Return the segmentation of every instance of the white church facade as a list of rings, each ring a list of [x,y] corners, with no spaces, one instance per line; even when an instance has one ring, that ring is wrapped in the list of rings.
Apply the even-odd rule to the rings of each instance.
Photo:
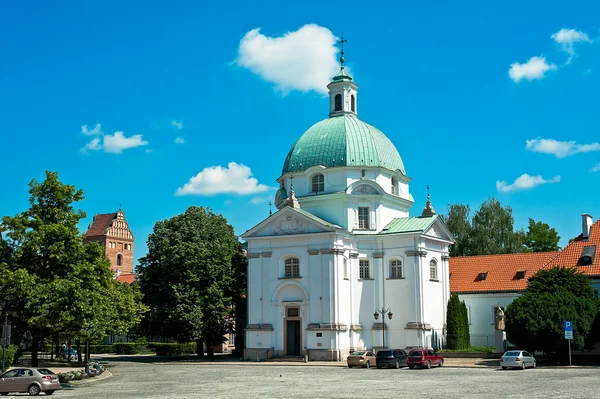
[[[414,201],[409,191],[409,179],[396,146],[380,131],[357,117],[357,86],[345,70],[342,50],[341,69],[328,86],[330,95],[329,117],[313,125],[294,143],[285,160],[275,200],[278,211],[242,235],[247,242],[248,272],[248,324],[246,330],[245,358],[251,360],[290,355],[308,355],[310,360],[344,360],[350,352],[359,349],[401,348],[431,346],[433,332],[443,338],[449,292],[449,272],[448,255],[452,237],[442,220],[435,212],[428,197],[425,209],[417,216],[408,216]]]

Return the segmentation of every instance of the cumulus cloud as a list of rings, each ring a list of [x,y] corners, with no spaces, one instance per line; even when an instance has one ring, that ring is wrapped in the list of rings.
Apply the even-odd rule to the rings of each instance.
[[[185,139],[182,137],[177,137],[174,141],[174,143],[179,144],[183,144],[185,143]]]
[[[546,184],[555,183],[560,182],[560,176],[556,176],[546,181],[541,175],[533,176],[527,174],[523,174],[515,180],[512,184],[508,184],[504,181],[496,181],[496,187],[499,192],[505,193],[531,189],[539,185]]]
[[[562,50],[566,52],[569,56],[567,63],[569,63],[575,54],[573,45],[577,43],[589,43],[593,42],[589,39],[588,35],[581,31],[574,29],[568,29],[564,28],[551,35],[551,38],[557,43],[561,45]]]
[[[121,153],[123,150],[147,145],[149,143],[143,140],[141,134],[134,135],[127,138],[122,131],[118,131],[111,135],[104,135],[104,151],[111,153]]]
[[[250,70],[266,81],[274,83],[276,88],[284,93],[294,90],[306,92],[311,90],[323,94],[327,93],[326,86],[329,82],[331,77],[337,73],[339,67],[336,56],[338,50],[336,46],[336,38],[329,29],[313,24],[308,24],[293,32],[289,32],[280,37],[270,37],[260,33],[260,27],[246,33],[240,42],[236,64]]]
[[[532,80],[545,78],[546,72],[558,68],[553,64],[549,64],[543,55],[539,57],[531,57],[527,62],[522,64],[517,62],[511,64],[509,71],[509,75],[512,80],[517,83],[523,79]]]
[[[590,173],[599,172],[600,172],[600,163],[597,163],[595,166],[590,169]]]
[[[93,129],[89,130],[87,126],[88,125],[85,125],[81,126],[81,133],[85,135],[101,135],[102,133],[101,128],[101,124],[99,123],[97,123]]]
[[[227,168],[220,166],[213,166],[205,168],[176,191],[175,196],[191,195],[210,196],[220,194],[229,194],[250,195],[274,189],[264,184],[259,184],[257,179],[253,177],[251,169],[245,165],[234,162],[230,162]]]
[[[577,144],[576,141],[559,141],[552,139],[546,139],[539,137],[538,138],[526,141],[526,150],[534,152],[549,154],[553,155],[558,158],[563,158],[574,155],[578,153],[584,153],[596,151],[600,151],[600,143],[596,142],[589,144]]]
[[[183,128],[183,124],[182,121],[172,120],[171,125],[177,129],[180,130]]]
[[[100,144],[101,138],[97,137],[93,139],[81,149],[82,152],[91,151],[95,151],[100,150],[102,149],[102,145]]]

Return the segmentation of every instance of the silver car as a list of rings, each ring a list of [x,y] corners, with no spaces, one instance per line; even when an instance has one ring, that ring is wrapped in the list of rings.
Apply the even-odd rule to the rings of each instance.
[[[52,395],[56,390],[60,389],[60,383],[57,375],[48,369],[42,368],[16,368],[6,372],[0,376],[0,395],[7,395],[12,392],[27,393],[32,396],[39,395],[42,391],[47,395]]]
[[[536,359],[531,354],[526,351],[520,350],[512,350],[504,353],[500,360],[500,365],[504,371],[505,370],[510,367],[513,368],[519,368],[523,370],[528,367],[536,368]]]

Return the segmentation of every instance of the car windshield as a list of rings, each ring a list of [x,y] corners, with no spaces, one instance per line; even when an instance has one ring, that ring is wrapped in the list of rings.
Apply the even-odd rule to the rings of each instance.
[[[351,355],[357,356],[361,356],[366,353],[363,351],[354,351],[356,352],[352,352]]]
[[[38,372],[43,375],[54,375],[55,373],[48,369],[37,369]]]
[[[392,355],[392,351],[388,350],[383,350],[385,351],[381,351],[377,352],[377,356],[390,356]]]
[[[418,357],[422,356],[422,352],[420,351],[411,351],[409,355],[410,356],[420,356]]]
[[[520,356],[520,352],[518,351],[509,351],[505,353],[504,356]]]

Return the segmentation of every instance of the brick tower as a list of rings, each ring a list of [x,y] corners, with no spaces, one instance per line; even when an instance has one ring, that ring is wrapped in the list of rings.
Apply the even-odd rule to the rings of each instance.
[[[103,246],[105,254],[110,261],[113,269],[120,281],[133,281],[134,276],[133,272],[134,254],[134,237],[125,219],[124,213],[120,208],[117,212],[106,214],[96,214],[86,233],[84,235],[84,243],[93,242],[97,242]]]

